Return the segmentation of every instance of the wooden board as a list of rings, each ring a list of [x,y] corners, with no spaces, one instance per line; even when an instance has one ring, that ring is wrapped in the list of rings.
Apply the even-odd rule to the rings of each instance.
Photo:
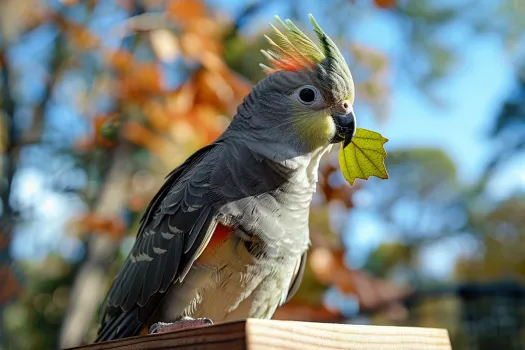
[[[138,349],[203,349],[254,350],[278,349],[295,350],[324,349],[382,350],[450,350],[451,347],[447,331],[443,329],[400,327],[366,326],[320,323],[268,320],[248,319],[248,320],[221,324],[182,331],[136,337],[73,348],[77,350]]]

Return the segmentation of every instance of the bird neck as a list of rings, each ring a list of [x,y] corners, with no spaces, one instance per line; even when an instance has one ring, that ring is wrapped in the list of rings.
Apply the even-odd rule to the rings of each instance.
[[[331,145],[320,147],[309,153],[304,155],[300,155],[280,162],[285,166],[294,172],[294,176],[290,178],[290,181],[311,188],[314,192],[318,181],[319,166],[321,158],[331,149]]]
[[[235,138],[231,137],[228,141],[235,143],[235,147],[247,147],[258,159],[264,159],[264,162],[258,162],[262,166],[270,166],[275,172],[287,180],[289,185],[295,185],[296,191],[308,191],[315,192],[316,186],[318,179],[319,166],[321,158],[325,154],[331,149],[331,145],[317,148],[310,152],[299,152],[293,147],[288,147],[275,141],[259,140],[252,140],[245,138]]]

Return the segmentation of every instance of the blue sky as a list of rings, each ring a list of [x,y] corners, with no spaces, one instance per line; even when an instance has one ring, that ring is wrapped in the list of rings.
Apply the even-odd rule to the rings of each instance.
[[[393,83],[392,106],[390,116],[383,125],[367,120],[359,120],[362,126],[369,124],[390,139],[389,147],[396,148],[429,146],[442,148],[452,157],[458,169],[460,179],[468,185],[476,181],[493,151],[493,146],[488,138],[488,133],[504,99],[510,94],[514,81],[514,72],[511,59],[507,54],[501,41],[494,37],[486,35],[475,38],[458,53],[458,63],[450,76],[440,83],[438,89],[447,106],[439,107],[433,105],[414,91],[414,87],[396,83],[396,79],[403,80],[401,71],[394,72]],[[516,161],[499,174],[497,181],[505,188],[499,187],[499,191],[490,193],[497,198],[509,193],[516,186],[525,186],[525,179],[522,174],[525,170],[520,162]],[[375,36],[367,38],[370,44],[380,48],[390,45],[388,33],[381,33],[377,30],[369,29]]]

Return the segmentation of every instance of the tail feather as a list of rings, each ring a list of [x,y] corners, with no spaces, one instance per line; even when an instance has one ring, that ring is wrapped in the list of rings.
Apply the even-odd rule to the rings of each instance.
[[[139,319],[138,314],[138,309],[135,307],[127,311],[113,315],[106,314],[98,333],[95,343],[135,336],[139,335],[145,326]]]

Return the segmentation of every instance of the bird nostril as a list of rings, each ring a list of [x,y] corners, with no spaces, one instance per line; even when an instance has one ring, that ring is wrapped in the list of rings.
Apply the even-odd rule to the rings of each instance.
[[[343,104],[342,105],[345,111],[348,111],[350,106],[349,102],[347,101],[343,101]]]

